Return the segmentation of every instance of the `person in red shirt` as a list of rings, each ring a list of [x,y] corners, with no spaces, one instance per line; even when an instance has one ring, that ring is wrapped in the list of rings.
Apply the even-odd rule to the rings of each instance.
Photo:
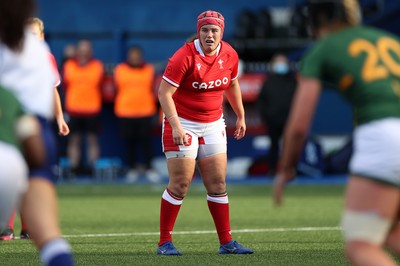
[[[180,207],[187,192],[197,163],[200,172],[207,192],[207,200],[209,209],[215,224],[220,244],[219,254],[252,254],[253,250],[242,246],[232,239],[230,224],[228,196],[226,190],[227,144],[224,118],[222,105],[224,93],[234,111],[237,116],[236,129],[233,136],[238,140],[244,137],[246,129],[244,109],[238,79],[238,56],[235,50],[227,43],[222,40],[224,28],[224,18],[218,11],[204,11],[197,17],[197,39],[184,45],[170,58],[161,82],[158,95],[160,103],[164,113],[162,137],[163,150],[166,156],[169,174],[169,182],[162,196],[160,219],[160,240],[158,244],[157,255],[181,255],[180,251],[176,249],[172,243],[172,232]]]

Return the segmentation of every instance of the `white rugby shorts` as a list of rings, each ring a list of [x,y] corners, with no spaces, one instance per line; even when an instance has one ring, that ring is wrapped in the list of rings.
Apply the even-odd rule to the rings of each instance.
[[[396,186],[400,187],[400,119],[396,118],[387,118],[370,122],[357,127],[354,132],[353,153],[350,163],[350,173],[353,175],[369,178]]]
[[[188,143],[184,145],[178,145],[174,144],[172,134],[172,128],[167,119],[164,117],[163,121],[162,140],[163,150],[167,158],[176,158],[187,157],[200,159],[209,156],[222,153],[226,153],[227,147],[226,127],[224,118],[222,116],[219,120],[209,123],[202,123],[190,121],[179,117],[182,126],[186,133],[188,139]]]

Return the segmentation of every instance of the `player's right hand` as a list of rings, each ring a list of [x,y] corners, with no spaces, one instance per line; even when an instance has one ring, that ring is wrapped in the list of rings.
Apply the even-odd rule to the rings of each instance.
[[[172,131],[173,138],[174,144],[179,145],[184,145],[188,143],[188,141],[185,130],[181,127],[176,127],[178,128],[173,128]]]

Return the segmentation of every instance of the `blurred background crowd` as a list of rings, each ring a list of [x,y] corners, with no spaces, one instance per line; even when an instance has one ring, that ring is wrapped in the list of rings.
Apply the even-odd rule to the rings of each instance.
[[[231,141],[235,120],[232,110],[226,105],[224,113],[228,129],[228,179],[272,176],[276,168],[280,142],[291,100],[296,88],[296,69],[304,52],[312,43],[306,28],[302,0],[204,1],[190,1],[180,0],[168,1],[156,0],[144,2],[125,0],[104,1],[80,0],[59,1],[39,0],[39,14],[45,25],[45,38],[57,61],[62,80],[59,91],[62,96],[66,119],[72,131],[67,138],[59,136],[59,169],[60,179],[65,180],[87,177],[99,180],[125,179],[131,182],[142,180],[158,182],[167,177],[166,161],[161,148],[161,124],[162,114],[157,99],[158,86],[169,56],[189,38],[196,30],[193,18],[206,9],[217,10],[224,14],[225,20],[224,40],[231,44],[240,55],[240,81],[246,113],[247,135],[243,140],[235,143]],[[348,104],[328,89],[322,95],[310,134],[298,167],[299,172],[316,178],[327,175],[345,173],[351,152],[352,112]],[[400,33],[399,23],[400,1],[392,0],[362,0],[363,23],[383,28],[396,34]]]

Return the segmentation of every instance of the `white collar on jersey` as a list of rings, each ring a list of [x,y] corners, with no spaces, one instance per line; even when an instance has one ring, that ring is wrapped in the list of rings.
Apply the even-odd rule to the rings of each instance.
[[[205,55],[202,49],[201,48],[199,39],[195,39],[194,42],[195,47],[197,51],[198,51],[201,56],[205,57]],[[221,47],[221,43],[219,43],[217,48],[216,50],[216,54],[218,57]]]

